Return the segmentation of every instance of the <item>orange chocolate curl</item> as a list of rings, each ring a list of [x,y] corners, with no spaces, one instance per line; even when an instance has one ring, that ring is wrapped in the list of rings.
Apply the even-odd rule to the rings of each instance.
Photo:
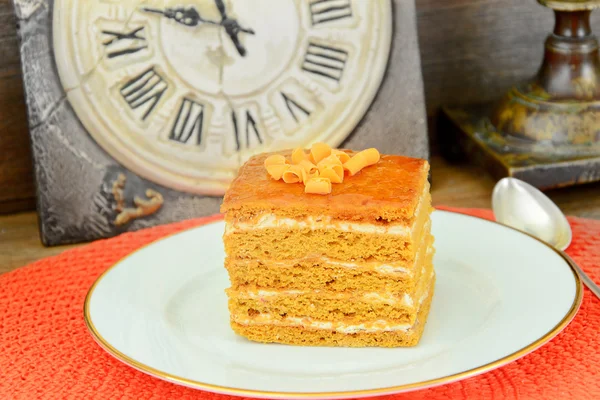
[[[282,178],[285,183],[293,183],[304,182],[306,173],[302,167],[298,165],[292,165],[282,174]]]
[[[305,171],[303,175],[303,183],[305,184],[311,179],[316,178],[320,176],[320,174],[318,170],[315,170],[315,172],[309,173],[308,173]]]
[[[322,160],[330,155],[332,151],[331,147],[327,143],[318,142],[313,144],[311,148],[310,157],[312,162],[316,164]]]
[[[309,155],[305,153],[304,149],[300,148],[296,148],[292,153],[291,158],[291,163],[294,164],[298,164],[302,161],[305,160],[309,161]]]
[[[281,165],[271,165],[266,167],[267,171],[272,178],[276,180],[280,180],[285,172],[291,167],[289,164],[285,164]]]
[[[267,167],[273,165],[283,165],[287,163],[287,162],[286,158],[282,155],[270,155],[264,162],[265,167]]]
[[[330,194],[332,189],[331,181],[329,179],[321,177],[314,177],[316,178],[311,178],[306,182],[305,189],[305,193],[318,194],[324,195],[325,194]]]
[[[302,181],[305,185],[310,178],[317,177],[319,176],[319,170],[316,165],[307,160],[302,160],[298,165],[302,170]]]
[[[332,150],[332,154],[336,156],[340,161],[343,164],[350,160],[350,156],[345,152],[338,150]]]
[[[351,177],[364,168],[376,164],[380,159],[380,154],[375,148],[371,148],[360,152],[355,155],[343,165],[344,169],[349,171]]]
[[[309,174],[313,174],[318,171],[318,170],[317,166],[308,160],[303,160],[297,164]]]
[[[344,176],[344,170],[342,165],[335,165],[333,166],[329,165],[325,165],[319,168],[319,177],[330,179],[331,183],[342,183]]]
[[[288,170],[290,166],[284,156],[280,155],[272,155],[265,160],[264,164],[266,169],[269,174],[273,179],[277,180],[281,179],[284,173]]]
[[[344,169],[342,163],[336,155],[332,154],[320,161],[318,165],[319,171],[319,176],[328,178],[333,183],[342,183],[344,176]]]
[[[336,155],[332,154],[327,157],[323,159],[317,164],[318,166],[325,165],[341,165],[343,164]]]

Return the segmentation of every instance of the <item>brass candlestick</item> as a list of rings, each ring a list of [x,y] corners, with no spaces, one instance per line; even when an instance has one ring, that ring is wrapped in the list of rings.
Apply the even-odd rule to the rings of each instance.
[[[600,73],[599,44],[590,27],[590,15],[592,10],[600,6],[600,0],[537,0],[541,4],[554,10],[555,16],[555,28],[546,40],[544,59],[536,76],[527,82],[513,86],[499,101],[492,104],[463,107],[443,107],[439,126],[441,147],[448,158],[464,156],[484,166],[497,178],[512,176],[526,181],[539,188],[544,189],[600,180]]]

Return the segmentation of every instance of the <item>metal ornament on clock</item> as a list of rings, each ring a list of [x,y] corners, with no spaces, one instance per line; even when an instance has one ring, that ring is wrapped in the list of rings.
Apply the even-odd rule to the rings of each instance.
[[[488,169],[495,178],[510,176],[518,178],[542,189],[553,188],[600,180],[600,71],[599,44],[590,27],[590,14],[593,9],[600,7],[600,0],[537,0],[541,4],[554,10],[555,18],[554,31],[547,37],[543,62],[535,77],[526,82],[515,85],[495,103],[460,107],[443,107],[439,126],[441,147],[449,159],[460,159],[466,157]]]

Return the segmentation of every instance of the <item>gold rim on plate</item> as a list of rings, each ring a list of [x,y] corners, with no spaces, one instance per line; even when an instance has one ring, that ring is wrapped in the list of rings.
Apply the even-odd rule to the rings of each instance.
[[[184,386],[222,394],[267,398],[309,399],[313,398],[386,395],[413,390],[429,388],[471,377],[484,373],[512,362],[536,350],[554,338],[570,323],[577,313],[582,302],[583,296],[582,283],[570,258],[564,252],[554,248],[543,241],[527,233],[498,222],[475,216],[444,210],[436,210],[436,212],[444,212],[481,220],[507,228],[530,237],[541,243],[552,250],[561,257],[570,268],[576,284],[576,294],[572,305],[568,312],[556,326],[540,338],[517,351],[504,357],[481,366],[454,374],[425,381],[389,387],[336,392],[282,392],[245,389],[210,384],[176,376],[141,363],[119,351],[104,339],[93,324],[89,310],[91,297],[99,282],[114,268],[128,258],[150,246],[158,242],[154,241],[141,247],[118,261],[99,276],[87,293],[84,305],[84,320],[95,341],[107,352],[122,362],[140,371],[157,378]],[[158,241],[164,240],[199,227],[194,227],[159,238]]]

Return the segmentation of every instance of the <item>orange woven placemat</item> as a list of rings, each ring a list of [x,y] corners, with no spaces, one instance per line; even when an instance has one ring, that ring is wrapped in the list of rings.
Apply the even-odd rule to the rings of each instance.
[[[0,399],[234,399],[231,397],[190,389],[150,377],[117,361],[97,346],[86,329],[82,312],[84,299],[88,289],[102,272],[133,250],[169,234],[220,219],[216,216],[152,228],[93,243],[34,263],[0,277]],[[570,325],[547,345],[511,364],[476,377],[434,388],[398,395],[380,397],[390,399],[428,399],[600,399],[600,302],[585,288],[583,303],[578,314]],[[569,218],[575,234],[568,252],[596,281],[600,281],[600,221]],[[452,209],[458,211],[491,219],[491,212],[484,210]]]

